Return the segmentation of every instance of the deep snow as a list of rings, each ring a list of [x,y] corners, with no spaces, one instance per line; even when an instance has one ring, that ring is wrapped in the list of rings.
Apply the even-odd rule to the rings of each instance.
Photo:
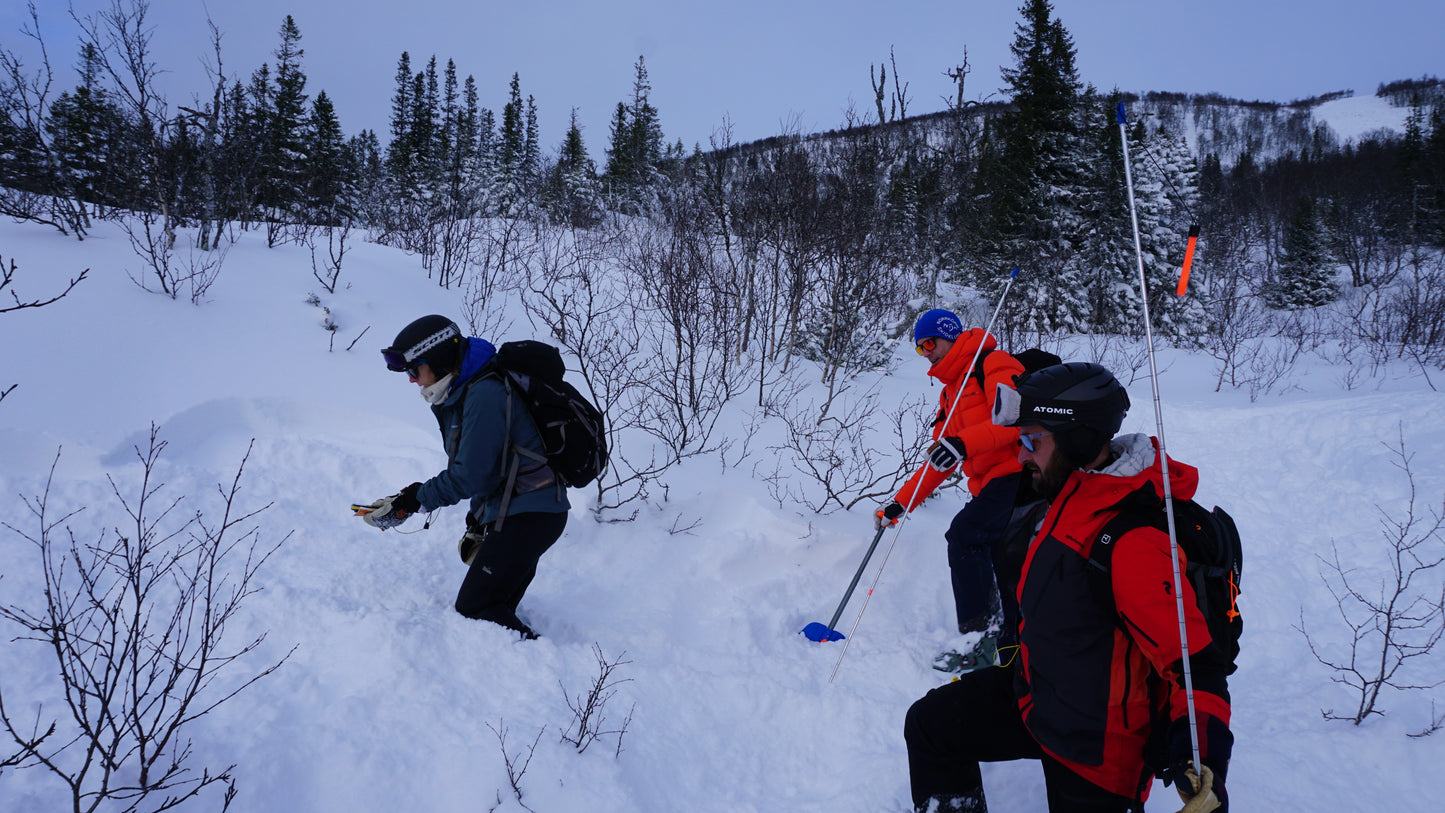
[[[499,628],[458,617],[450,607],[464,570],[455,553],[462,509],[443,510],[425,533],[377,533],[346,510],[432,474],[444,463],[432,419],[413,387],[384,369],[376,353],[406,321],[432,311],[459,317],[458,295],[428,281],[417,258],[372,244],[356,246],[334,296],[319,290],[304,248],[266,249],[261,235],[244,235],[202,306],[143,292],[127,276],[141,273],[121,233],[105,224],[80,243],[40,226],[0,224],[0,257],[19,266],[14,285],[24,299],[47,296],[85,267],[91,277],[50,307],[0,314],[0,390],[19,384],[0,406],[0,519],[33,530],[19,495],[36,495],[59,448],[52,503],[87,509],[70,522],[81,535],[123,520],[104,475],[132,487],[139,470],[133,449],[155,421],[169,445],[161,467],[166,493],[210,509],[254,437],[240,498],[249,508],[274,503],[258,520],[264,541],[293,534],[260,575],[265,590],[247,603],[244,631],[270,632],[250,666],[258,669],[296,648],[286,665],[194,725],[196,767],[237,764],[237,811],[464,811],[521,809],[511,795],[496,727],[513,757],[537,745],[521,785],[532,811],[903,811],[909,807],[902,716],[912,701],[942,681],[928,661],[951,640],[951,604],[942,533],[964,494],[955,489],[930,502],[905,522],[835,681],[829,681],[841,644],[813,645],[796,633],[809,621],[828,621],[872,536],[868,510],[817,515],[796,504],[777,505],[751,468],[774,454],[755,443],[750,460],[696,458],[674,469],[635,522],[596,523],[580,490],[563,540],[544,558],[522,613],[546,637],[521,644]],[[1384,694],[1386,714],[1358,727],[1322,719],[1321,709],[1350,709],[1355,701],[1314,658],[1296,627],[1303,616],[1319,644],[1338,651],[1348,640],[1314,558],[1335,546],[1364,580],[1388,571],[1378,509],[1399,516],[1407,485],[1388,448],[1402,436],[1413,459],[1420,509],[1442,507],[1445,399],[1405,364],[1346,389],[1342,372],[1313,357],[1303,362],[1290,391],[1251,402],[1243,391],[1215,392],[1211,359],[1163,350],[1161,383],[1169,453],[1202,469],[1201,502],[1228,507],[1245,537],[1244,646],[1232,687],[1237,745],[1228,783],[1237,810],[1438,810],[1433,775],[1445,761],[1445,733],[1409,739],[1445,707],[1441,690]],[[633,710],[618,755],[612,736],[581,754],[558,738],[572,717],[565,702],[596,677],[595,644],[609,660],[625,656],[608,721],[617,726]],[[0,635],[0,685],[9,709],[54,696],[47,650]],[[1036,764],[985,766],[992,809],[1043,811],[1042,780]],[[0,602],[32,602],[39,578],[35,549],[0,526]],[[0,776],[0,811],[57,810],[66,798],[48,773],[10,770]],[[917,358],[905,346],[878,384],[886,399],[936,399]],[[1155,431],[1147,379],[1137,379],[1125,431]],[[891,539],[887,535],[839,625],[847,631]],[[1438,680],[1445,652],[1410,665],[1416,683]],[[1174,791],[1156,785],[1149,811],[1177,810]],[[314,291],[340,326],[332,349],[320,307],[305,302]],[[515,331],[492,340],[530,337],[521,318]]]

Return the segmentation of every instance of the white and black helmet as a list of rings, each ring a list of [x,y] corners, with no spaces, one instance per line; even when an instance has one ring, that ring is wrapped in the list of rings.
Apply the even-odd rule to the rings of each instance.
[[[1072,462],[1082,466],[1094,459],[1106,443],[1119,431],[1130,404],[1126,390],[1109,370],[1098,364],[1089,362],[1071,362],[1047,367],[1018,377],[1015,390],[999,384],[993,411],[993,424],[1004,426],[1038,425],[1053,433],[1061,448]]]
[[[452,320],[440,315],[428,315],[415,320],[400,331],[391,345],[381,351],[389,370],[400,372],[404,371],[414,375],[417,366],[425,362],[438,377],[454,371],[460,366],[462,337],[460,329]]]

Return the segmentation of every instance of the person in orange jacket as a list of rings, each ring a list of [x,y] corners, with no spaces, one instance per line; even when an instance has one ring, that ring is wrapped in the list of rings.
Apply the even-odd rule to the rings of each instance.
[[[997,385],[1013,386],[1014,377],[1025,371],[1020,361],[998,349],[995,338],[982,329],[964,330],[959,316],[943,308],[923,312],[914,326],[916,351],[931,363],[927,374],[944,384],[932,431],[934,442],[926,462],[876,514],[877,527],[896,522],[903,513],[915,509],[956,469],[966,478],[971,498],[954,518],[945,536],[959,633],[988,632],[970,654],[944,653],[936,666],[944,671],[961,671],[994,661],[992,647],[1011,644],[1015,606],[1009,585],[997,585],[996,574],[1003,559],[998,546],[1019,490],[1021,468],[1016,456],[1018,432],[1013,428],[993,425],[991,415]]]

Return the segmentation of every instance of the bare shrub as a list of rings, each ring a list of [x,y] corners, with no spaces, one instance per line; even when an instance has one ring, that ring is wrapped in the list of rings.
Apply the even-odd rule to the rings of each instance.
[[[339,226],[325,226],[307,231],[304,240],[310,251],[313,275],[328,293],[335,294],[345,257],[350,248],[349,244],[351,227],[348,221]]]
[[[1440,532],[1445,523],[1445,500],[1441,510],[1420,511],[1417,489],[1411,465],[1414,456],[1406,452],[1403,435],[1397,445],[1390,447],[1397,460],[1391,462],[1404,473],[1408,486],[1404,517],[1392,516],[1380,509],[1381,530],[1387,545],[1390,576],[1372,585],[1359,575],[1354,565],[1344,563],[1336,545],[1330,559],[1319,558],[1323,565],[1321,577],[1337,603],[1340,621],[1349,632],[1347,650],[1339,653],[1317,642],[1306,628],[1302,610],[1298,630],[1304,635],[1314,657],[1333,672],[1331,681],[1348,687],[1357,702],[1352,712],[1321,711],[1325,719],[1349,721],[1358,726],[1370,716],[1384,713],[1379,703],[1382,690],[1408,691],[1426,689],[1445,684],[1445,680],[1429,681],[1428,676],[1439,672],[1423,668],[1405,669],[1430,656],[1445,631],[1445,587],[1436,570],[1445,560]]]
[[[537,735],[530,745],[526,747],[524,755],[521,751],[513,752],[507,748],[507,737],[509,730],[503,721],[499,721],[498,725],[494,726],[488,721],[487,726],[498,739],[508,777],[509,786],[518,806],[530,813],[532,809],[523,803],[524,792],[522,788],[522,780],[528,768],[538,742],[545,730],[545,726],[539,729]],[[489,809],[489,813],[498,810],[504,803],[500,789],[498,790],[495,805]]]
[[[847,510],[861,501],[873,500],[890,494],[895,484],[919,464],[917,458],[928,439],[922,428],[928,425],[929,409],[920,402],[905,403],[886,412],[878,404],[876,393],[841,399],[831,414],[819,416],[816,403],[785,407],[780,414],[784,424],[785,437],[782,443],[768,448],[778,454],[775,470],[766,477],[771,495],[781,505],[798,502],[819,513],[831,507]],[[891,448],[884,452],[879,436],[888,432]]]
[[[573,745],[582,754],[597,739],[604,736],[616,736],[615,755],[621,755],[622,742],[635,710],[635,702],[618,727],[607,728],[607,705],[615,696],[619,685],[632,679],[616,677],[616,673],[621,667],[633,663],[625,659],[626,651],[611,661],[605,656],[599,644],[593,643],[593,650],[598,672],[590,686],[573,696],[562,686],[565,701],[574,718],[562,732],[560,741]]]
[[[22,499],[36,526],[28,532],[0,522],[36,547],[43,580],[41,591],[28,602],[0,606],[0,617],[20,630],[16,640],[38,643],[52,655],[64,716],[44,723],[44,706],[0,691],[0,722],[18,750],[7,763],[49,771],[69,789],[75,811],[93,811],[110,801],[133,811],[144,802],[159,811],[177,806],[216,784],[223,786],[223,810],[235,793],[234,764],[215,772],[203,766],[198,776],[191,766],[193,724],[281,666],[291,654],[257,671],[232,674],[265,641],[266,633],[234,645],[227,634],[248,598],[259,590],[256,574],[291,534],[272,544],[262,544],[257,528],[242,529],[270,506],[243,511],[237,502],[249,448],[229,486],[218,485],[221,517],[198,510],[188,516],[180,507],[184,497],[162,498],[163,483],[154,482],[165,445],[153,425],[148,449],[135,448],[143,470],[134,497],[127,498],[113,478],[109,486],[127,517],[128,531],[103,529],[93,541],[81,541],[67,523],[85,508],[56,516],[50,495],[56,467],[53,463],[42,494]]]

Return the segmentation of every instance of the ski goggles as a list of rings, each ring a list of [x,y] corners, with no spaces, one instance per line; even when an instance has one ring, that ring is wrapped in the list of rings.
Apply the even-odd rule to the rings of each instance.
[[[915,350],[920,356],[924,356],[929,352],[933,351],[937,345],[937,338],[933,337],[928,337],[915,344]]]
[[[395,372],[405,372],[414,377],[420,364],[425,362],[420,360],[408,362],[403,353],[390,349],[385,349],[381,351],[388,370]]]

